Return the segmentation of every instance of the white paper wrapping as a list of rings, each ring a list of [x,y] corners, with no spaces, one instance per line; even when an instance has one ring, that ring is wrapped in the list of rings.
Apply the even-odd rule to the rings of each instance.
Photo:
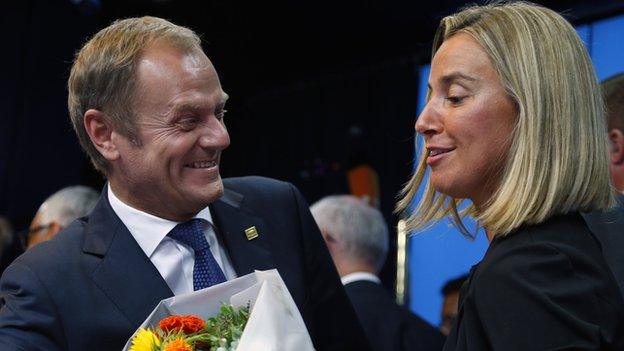
[[[162,300],[137,330],[144,328],[156,328],[160,320],[171,315],[185,315],[192,314],[204,319],[217,315],[222,303],[229,303],[238,308],[250,304],[250,315],[236,350],[241,351],[287,351],[292,350],[301,351],[314,350],[311,340],[302,318],[285,284],[277,271],[276,269],[265,271],[258,271],[208,288]],[[124,346],[124,351],[129,350],[131,344],[132,336]]]

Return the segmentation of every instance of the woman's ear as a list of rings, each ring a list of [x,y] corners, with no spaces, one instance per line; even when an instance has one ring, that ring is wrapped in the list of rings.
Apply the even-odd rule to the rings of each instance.
[[[112,125],[104,112],[94,109],[88,109],[84,115],[84,122],[85,128],[93,144],[103,157],[110,161],[119,158],[119,153],[115,144],[114,143],[112,138],[114,130]]]

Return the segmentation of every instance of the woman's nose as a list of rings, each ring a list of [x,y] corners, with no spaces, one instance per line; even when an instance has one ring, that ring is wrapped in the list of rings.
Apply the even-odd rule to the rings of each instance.
[[[441,125],[439,119],[439,115],[429,103],[427,103],[416,120],[415,127],[416,132],[423,135],[428,135],[440,133],[441,129]]]

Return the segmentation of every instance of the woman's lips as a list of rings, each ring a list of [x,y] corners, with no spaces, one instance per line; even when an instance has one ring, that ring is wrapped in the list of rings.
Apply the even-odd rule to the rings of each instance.
[[[452,152],[455,148],[447,148],[433,147],[429,147],[427,148],[428,152],[426,161],[429,166],[433,166],[441,160],[448,155],[448,153]]]

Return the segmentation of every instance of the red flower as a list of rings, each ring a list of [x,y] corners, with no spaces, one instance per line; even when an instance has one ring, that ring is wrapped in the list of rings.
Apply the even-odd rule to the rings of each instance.
[[[170,316],[163,319],[159,323],[159,328],[166,332],[178,331],[182,330],[186,334],[192,334],[197,332],[201,330],[205,327],[205,321],[198,317],[193,315],[179,316]]]

